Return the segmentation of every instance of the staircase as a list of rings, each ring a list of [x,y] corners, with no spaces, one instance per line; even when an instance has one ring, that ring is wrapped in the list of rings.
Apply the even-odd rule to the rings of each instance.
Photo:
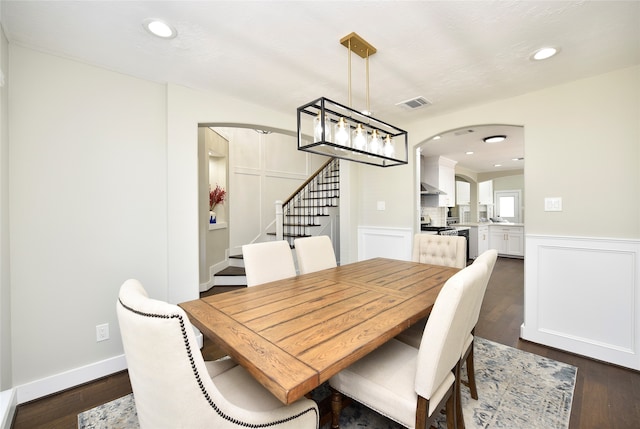
[[[295,238],[317,235],[329,235],[333,241],[337,257],[339,253],[339,240],[337,224],[339,200],[339,159],[331,158],[296,190],[282,205],[281,220],[276,219],[276,225],[281,223],[282,229],[277,225],[276,232],[270,232],[266,234],[279,239],[277,233],[281,230],[282,238],[288,241],[293,250]],[[242,255],[229,256],[230,266],[214,275],[214,287],[221,286],[246,286],[246,280]]]
[[[282,204],[282,239],[287,240],[292,248],[294,248],[294,239],[316,235],[330,235],[333,242],[338,242],[336,235],[338,229],[330,223],[337,218],[340,192],[339,187],[339,159],[331,158],[313,175],[298,188],[289,199]],[[267,234],[279,238],[277,232]]]

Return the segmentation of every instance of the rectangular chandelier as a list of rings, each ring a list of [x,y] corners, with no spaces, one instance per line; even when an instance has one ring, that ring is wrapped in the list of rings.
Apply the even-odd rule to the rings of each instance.
[[[348,58],[349,78],[348,85],[349,107],[323,97],[297,108],[298,150],[384,167],[408,164],[408,141],[407,132],[370,116],[369,95],[369,56],[377,52],[375,48],[355,33],[351,33],[340,40],[341,44],[348,48]],[[360,112],[351,108],[351,55],[353,51],[366,61],[366,98],[367,102],[366,113]]]
[[[383,167],[408,164],[408,132],[323,97],[297,108],[298,150]]]

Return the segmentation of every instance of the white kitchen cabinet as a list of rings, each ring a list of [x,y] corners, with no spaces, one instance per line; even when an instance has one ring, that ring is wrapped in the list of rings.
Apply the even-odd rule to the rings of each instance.
[[[456,192],[455,185],[455,166],[457,162],[440,156],[434,156],[432,157],[425,157],[422,159],[421,172],[421,181],[440,189],[446,194],[437,195],[437,204],[432,204],[440,207],[451,207],[455,206],[455,196]],[[431,205],[430,202],[435,194],[425,201]]]
[[[470,183],[462,181],[456,181],[456,205],[470,205]]]
[[[497,250],[499,255],[510,256],[524,256],[524,233],[522,226],[515,226],[491,225],[489,228],[489,247]]]
[[[481,182],[478,185],[478,205],[489,205],[493,204],[493,180]]]
[[[476,259],[480,255],[489,249],[489,229],[487,225],[481,225],[477,226],[471,226],[469,236],[469,259]]]
[[[477,227],[478,231],[478,246],[477,244],[478,255],[482,254],[489,249],[489,229],[488,225],[481,225]]]

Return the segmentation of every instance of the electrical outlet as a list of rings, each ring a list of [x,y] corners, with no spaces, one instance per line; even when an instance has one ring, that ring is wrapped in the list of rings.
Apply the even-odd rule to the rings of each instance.
[[[109,339],[109,324],[107,323],[105,324],[97,325],[96,328],[96,341],[99,342],[104,341]]]

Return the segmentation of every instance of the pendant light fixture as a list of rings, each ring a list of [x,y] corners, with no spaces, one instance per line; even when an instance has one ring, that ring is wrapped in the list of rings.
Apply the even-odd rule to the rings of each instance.
[[[384,167],[408,164],[408,137],[407,132],[370,116],[369,93],[369,56],[376,53],[376,49],[354,32],[340,39],[340,43],[348,49],[348,89],[349,107],[323,97],[297,108],[298,150]],[[366,110],[361,112],[351,108],[351,63],[352,51],[366,60]]]

